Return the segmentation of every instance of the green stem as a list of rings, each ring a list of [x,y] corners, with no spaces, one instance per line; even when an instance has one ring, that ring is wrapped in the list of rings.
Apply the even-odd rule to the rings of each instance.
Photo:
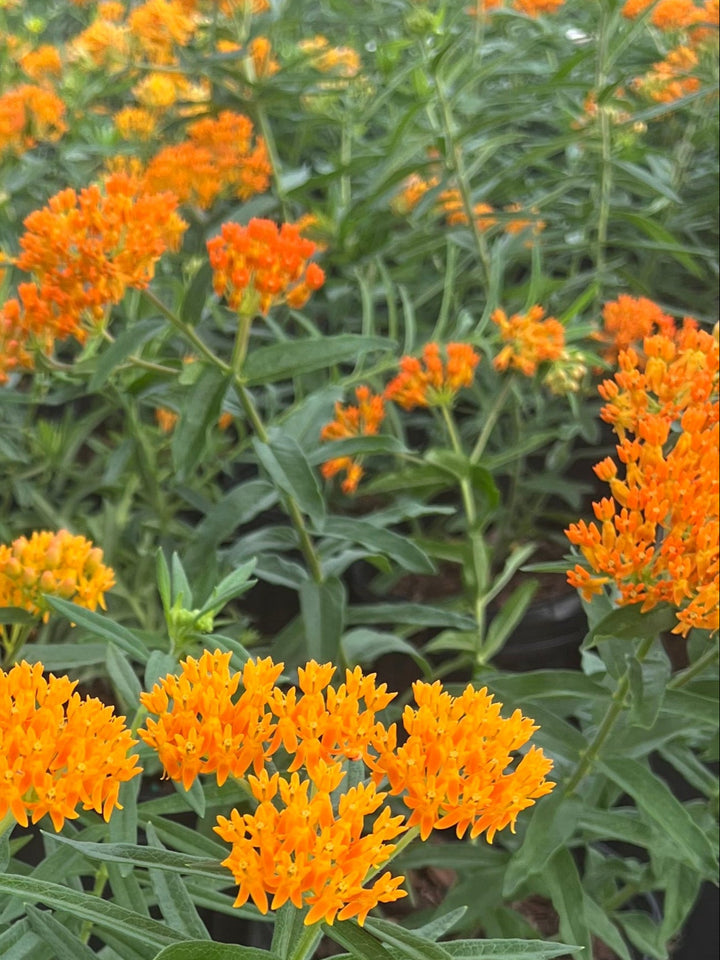
[[[101,897],[108,878],[108,872],[106,863],[101,863],[96,872],[95,877],[95,881],[93,886],[92,895],[97,897]],[[93,921],[87,919],[82,926],[79,935],[80,940],[85,944],[87,944],[92,933],[93,925]]]
[[[450,305],[455,286],[454,282],[458,256],[457,246],[447,237],[446,242],[446,267],[443,288],[443,294],[438,318],[431,339],[437,341],[443,341],[449,315]]]
[[[619,681],[603,719],[588,747],[582,752],[579,762],[574,772],[563,788],[565,796],[571,796],[582,780],[592,767],[626,705],[630,684],[630,665]],[[642,641],[637,652],[637,662],[642,662],[654,643],[656,637],[649,637]]]
[[[240,378],[243,365],[246,358],[253,317],[252,314],[244,313],[240,313],[238,319],[238,323],[231,364],[235,381]]]
[[[470,462],[474,464],[478,463],[484,451],[504,404],[512,385],[512,378],[507,377],[503,386],[490,410],[486,414],[483,428],[470,455]]]
[[[677,673],[668,683],[668,689],[680,689],[688,683],[704,670],[705,667],[717,660],[720,652],[716,642],[695,661],[683,670]]]
[[[258,105],[257,110],[257,119],[267,151],[272,170],[276,193],[280,202],[283,220],[288,220],[287,200],[281,179],[281,164],[274,137],[264,106]]]
[[[601,161],[598,212],[595,246],[595,267],[598,280],[598,298],[605,295],[604,285],[606,270],[606,252],[612,182],[612,146],[611,123],[609,111],[604,105],[600,104],[598,109],[601,143]],[[603,14],[599,27],[599,31],[596,76],[596,90],[601,92],[608,83],[607,68],[609,33],[606,6],[603,6]]]
[[[7,833],[11,833],[16,821],[14,816],[9,810],[1,820],[0,818],[0,839]]]
[[[143,294],[177,330],[198,349],[201,354],[225,373],[232,373],[232,368],[219,357],[208,347],[191,326],[183,321],[171,310],[149,289],[144,289]]]
[[[317,946],[322,935],[321,924],[317,923],[304,928],[302,933],[292,946],[287,956],[287,960],[310,960]]]

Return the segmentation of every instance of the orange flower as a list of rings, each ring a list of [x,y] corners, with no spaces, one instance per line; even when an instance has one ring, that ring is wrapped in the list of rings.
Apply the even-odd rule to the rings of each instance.
[[[635,298],[622,293],[615,301],[607,302],[603,308],[603,331],[595,335],[595,339],[599,340],[608,345],[602,356],[610,362],[615,363],[620,352],[632,346],[636,348],[645,337],[653,333],[660,332],[670,336],[674,333],[675,325],[673,318],[663,312],[659,305],[645,297]]]
[[[248,47],[248,50],[252,61],[254,74],[255,78],[266,78],[271,76],[278,72],[280,68],[279,62],[272,57],[272,46],[267,37],[262,36],[258,36],[251,41]]]
[[[102,69],[116,73],[127,65],[130,54],[129,32],[126,25],[100,17],[72,39],[68,47],[70,57],[90,64],[97,69]]]
[[[52,45],[44,44],[21,57],[19,62],[22,70],[30,78],[37,81],[59,76],[62,72],[62,62],[58,49]]]
[[[272,306],[285,302],[296,310],[305,304],[312,292],[320,288],[324,282],[324,273],[318,265],[308,262],[316,250],[316,244],[302,236],[297,226],[286,223],[279,228],[273,221],[254,218],[245,227],[233,222],[223,223],[220,234],[207,242],[210,262],[214,272],[213,283],[217,296],[225,296],[231,308],[243,314],[267,313]]]
[[[503,228],[507,234],[517,234],[531,227],[534,234],[538,234],[545,229],[545,224],[542,220],[517,217],[513,216],[504,223]],[[522,212],[523,208],[519,203],[513,203],[504,208],[507,213],[516,214]],[[531,212],[536,215],[537,210],[532,207]]]
[[[175,411],[162,407],[155,409],[155,419],[162,433],[169,434],[173,431],[180,416]]]
[[[691,71],[698,65],[698,58],[695,52],[687,46],[679,46],[669,52],[664,60],[654,64],[651,71],[634,81],[634,87],[657,102],[669,103],[681,98],[699,89],[700,83],[698,78],[690,75]]]
[[[47,621],[49,617],[49,609],[43,598],[43,594],[60,596],[93,611],[99,605],[105,609],[104,593],[115,584],[114,571],[102,563],[104,553],[83,536],[74,536],[64,529],[55,533],[45,531],[33,533],[29,539],[23,536],[15,540],[9,545],[0,545],[0,607],[12,606],[21,608]]]
[[[17,267],[34,275],[36,283],[19,286],[23,308],[16,323],[29,344],[33,339],[43,351],[51,350],[53,340],[73,336],[81,343],[86,342],[88,331],[104,323],[106,308],[122,299],[128,287],[144,289],[152,278],[156,262],[167,249],[177,249],[186,225],[176,213],[177,199],[170,193],[153,195],[139,192],[137,181],[124,174],[114,174],[106,180],[103,191],[96,183],[78,193],[71,189],[63,190],[50,199],[47,206],[30,214],[24,221],[26,231],[20,239],[21,253],[16,262]]]
[[[29,816],[34,824],[48,812],[56,832],[61,830],[65,820],[78,818],[77,806],[99,812],[107,822],[114,808],[122,809],[118,799],[119,785],[141,773],[137,755],[127,753],[137,742],[126,727],[124,717],[115,716],[113,709],[92,698],[81,699],[74,691],[77,682],[65,677],[43,677],[43,665],[23,662],[5,672],[0,669],[0,822],[10,814],[20,826],[27,827]]]
[[[188,127],[188,139],[179,144],[163,148],[149,163],[143,178],[143,185],[150,193],[170,189],[182,203],[193,203],[206,210],[223,193],[231,191],[239,198],[246,201],[255,194],[265,191],[268,187],[271,169],[264,140],[258,136],[253,144],[253,124],[246,116],[224,110],[216,119],[206,118],[196,121]]]
[[[446,216],[446,221],[450,226],[459,225],[467,225],[469,221],[465,209],[461,193],[456,187],[442,192],[439,197],[440,205]],[[473,215],[479,230],[484,231],[497,223],[496,217],[487,216],[495,211],[488,203],[480,202],[473,206]]]
[[[384,402],[381,396],[372,394],[367,386],[359,386],[355,391],[358,402],[357,406],[344,406],[337,402],[335,406],[335,419],[322,428],[321,439],[325,441],[377,434],[384,417]],[[329,478],[340,472],[346,472],[346,478],[342,483],[342,491],[348,494],[354,493],[363,474],[363,470],[360,461],[347,456],[332,459],[322,464],[321,471],[323,476]]]
[[[593,505],[598,522],[573,524],[565,531],[571,543],[579,547],[586,564],[568,572],[568,580],[589,599],[607,584],[614,584],[619,593],[618,605],[640,604],[643,613],[664,602],[675,608],[678,623],[672,630],[685,636],[693,626],[717,632],[719,591],[718,428],[718,373],[720,365],[717,338],[699,329],[688,321],[673,339],[661,334],[644,338],[645,363],[632,348],[620,353],[620,370],[598,389],[607,402],[600,415],[611,424],[621,440],[616,449],[625,474],[610,457],[595,466],[596,474],[609,485],[612,496]]]
[[[156,119],[153,113],[143,108],[131,107],[125,107],[115,114],[114,120],[116,128],[122,137],[127,140],[134,139],[145,141],[150,140],[155,133],[157,124]]]
[[[564,326],[553,317],[544,319],[544,309],[536,304],[525,314],[516,314],[508,319],[504,311],[500,309],[495,310],[490,318],[499,327],[502,340],[507,344],[494,360],[495,368],[502,371],[512,368],[518,370],[528,377],[533,376],[542,362],[561,360],[565,353]]]
[[[0,97],[0,159],[6,151],[18,154],[32,148],[39,142],[53,142],[59,140],[67,128],[64,121],[65,103],[52,91],[40,86],[26,84],[6,90]]]
[[[475,368],[481,358],[468,343],[450,343],[445,346],[446,360],[442,359],[440,347],[437,343],[429,343],[423,348],[422,361],[409,355],[400,359],[400,373],[386,387],[384,397],[397,403],[405,409],[410,410],[417,406],[434,406],[451,404],[459,389],[472,385]]]
[[[144,58],[154,65],[168,65],[173,63],[175,58],[175,47],[185,47],[191,39],[196,29],[195,20],[182,11],[182,7],[172,0],[148,0],[133,10],[128,17],[128,27]]]
[[[435,177],[426,180],[417,173],[413,173],[405,179],[401,191],[392,199],[391,206],[393,212],[399,215],[406,215],[414,209],[426,193],[437,186],[440,181]]]
[[[403,802],[412,812],[407,826],[419,825],[421,839],[426,839],[432,830],[453,826],[461,838],[469,827],[472,839],[485,830],[491,843],[495,833],[509,824],[513,830],[518,813],[552,790],[554,784],[545,779],[553,764],[541,751],[533,746],[512,771],[507,770],[513,761],[512,754],[525,745],[537,727],[517,709],[508,720],[500,716],[501,704],[494,703],[486,688],[475,690],[470,684],[458,698],[446,693],[439,682],[429,684],[418,681],[412,685],[417,708],[406,706],[402,716],[407,738],[398,748],[395,724],[387,731],[379,730],[372,743],[379,755],[370,764],[376,784],[388,777],[391,795],[402,795]]]
[[[536,17],[545,14],[551,14],[556,12],[563,4],[565,0],[513,0],[512,7],[516,10],[525,14],[531,17]]]
[[[232,845],[232,852],[222,863],[232,871],[239,888],[235,906],[241,906],[251,897],[262,913],[267,913],[270,895],[272,909],[278,909],[288,900],[299,909],[306,904],[311,907],[303,923],[310,925],[323,920],[331,925],[337,915],[341,921],[356,915],[362,925],[369,911],[379,902],[390,902],[407,894],[397,889],[404,879],[386,873],[367,888],[362,887],[369,872],[378,868],[390,858],[397,846],[390,841],[407,829],[402,816],[392,817],[387,806],[366,828],[366,822],[382,805],[387,794],[377,792],[374,784],[353,786],[339,796],[336,814],[330,794],[339,786],[345,774],[338,762],[319,767],[310,779],[302,779],[296,772],[288,779],[275,774],[270,778],[265,770],[259,777],[249,777],[250,787],[259,804],[254,813],[242,815],[234,809],[229,819],[219,816],[214,831]],[[279,803],[272,803],[279,791]]]

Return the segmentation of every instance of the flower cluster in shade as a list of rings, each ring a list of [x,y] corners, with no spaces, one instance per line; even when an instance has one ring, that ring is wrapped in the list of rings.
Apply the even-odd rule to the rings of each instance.
[[[658,30],[671,36],[676,45],[644,75],[636,78],[633,82],[634,89],[655,102],[669,103],[700,90],[701,79],[694,74],[706,52],[715,60],[717,55],[718,27],[720,20],[720,6],[717,0],[708,0],[698,3],[692,0],[628,0],[622,8],[622,15],[631,20],[647,15],[650,24]]]
[[[578,391],[587,369],[583,352],[567,348],[565,340],[565,328],[557,319],[545,316],[545,310],[536,304],[524,314],[515,314],[508,318],[503,309],[496,309],[490,317],[498,328],[503,346],[492,362],[498,371],[515,370],[528,377],[534,377],[540,368],[544,367],[543,383],[554,393],[562,395]]]
[[[335,419],[324,426],[321,432],[321,440],[326,441],[347,439],[355,437],[370,436],[377,434],[385,416],[384,401],[380,395],[373,394],[369,387],[364,385],[356,388],[357,406],[335,403]],[[326,461],[321,468],[322,475],[328,479],[343,471],[346,475],[341,485],[343,492],[350,494],[355,492],[364,472],[360,461],[350,456],[342,456]]]
[[[75,690],[76,682],[66,677],[44,676],[42,663],[29,664],[24,661],[7,671],[0,670],[0,823],[9,816],[24,827],[48,813],[56,831],[61,831],[65,820],[79,817],[78,808],[95,811],[108,820],[113,810],[121,807],[118,801],[120,785],[139,774],[138,756],[129,752],[136,743],[125,724],[125,718],[114,714],[113,708],[94,698],[82,698]]]
[[[144,168],[131,167],[139,178],[143,192],[151,193],[172,192],[182,204],[191,204],[207,210],[221,195],[231,194],[244,201],[266,190],[269,184],[271,168],[264,141],[261,137],[255,138],[253,124],[245,115],[229,111],[222,111],[217,118],[204,117],[188,125],[186,138],[182,142],[165,147],[153,156]],[[116,117],[116,123],[130,130],[142,115],[133,113]],[[148,135],[152,137],[152,128],[142,127],[148,130]]]
[[[417,407],[450,405],[461,388],[470,386],[480,357],[470,345],[465,343],[449,343],[442,349],[438,343],[430,342],[423,348],[422,359],[411,356],[401,357],[399,373],[386,387],[382,395],[374,394],[366,385],[356,388],[357,406],[336,403],[334,420],[325,425],[321,432],[321,440],[326,441],[376,435],[385,415],[384,399],[393,401],[407,411]],[[320,469],[326,479],[344,471],[345,477],[340,486],[345,494],[355,493],[363,474],[362,457],[344,456],[328,459]]]
[[[325,277],[323,270],[310,259],[316,251],[316,244],[302,235],[300,226],[284,222],[280,227],[268,219],[252,218],[246,227],[234,222],[227,222],[222,225],[220,234],[206,242],[213,273],[213,287],[217,295],[226,299],[231,309],[243,315],[267,314],[271,307],[284,303],[293,308],[301,308],[313,293],[323,285]]]
[[[619,605],[639,604],[643,613],[662,603],[675,609],[677,622],[672,631],[685,636],[692,627],[717,632],[719,596],[719,428],[718,381],[719,359],[717,327],[712,335],[688,319],[673,336],[658,333],[644,338],[642,356],[632,348],[620,352],[619,368],[613,379],[604,381],[598,390],[606,403],[600,413],[618,435],[617,458],[608,457],[595,466],[596,475],[609,485],[611,495],[593,505],[596,521],[571,524],[566,534],[585,560],[568,572],[568,579],[587,599],[609,587],[615,588]]]
[[[16,267],[30,274],[33,280],[18,284],[17,297],[9,298],[0,311],[0,383],[7,378],[7,373],[18,367],[32,369],[34,349],[50,355],[55,342],[72,337],[84,344],[89,332],[102,328],[108,307],[121,301],[128,287],[145,289],[153,277],[156,262],[168,249],[177,250],[187,225],[176,212],[177,199],[172,193],[143,193],[137,181],[123,173],[109,176],[103,185],[94,184],[78,192],[69,188],[53,196],[45,207],[30,214],[24,221],[25,231],[20,240],[21,253],[14,261]]]
[[[114,571],[103,563],[103,551],[84,537],[73,535],[64,529],[55,533],[47,531],[34,532],[29,538],[21,536],[8,545],[0,544],[0,607],[17,607],[47,621],[50,611],[43,598],[44,594],[61,597],[90,610],[105,606],[104,594],[115,584]]]
[[[395,724],[387,728],[377,716],[396,696],[358,668],[346,671],[344,682],[333,686],[334,666],[311,661],[298,671],[298,685],[283,689],[279,684],[283,665],[268,659],[246,662],[241,673],[230,669],[230,654],[217,651],[183,661],[179,675],[168,675],[140,698],[150,717],[138,735],[157,752],[166,774],[189,788],[199,773],[214,774],[221,785],[228,777],[245,778],[257,806],[248,814],[233,809],[229,817],[219,816],[216,830],[233,848],[225,862],[238,884],[237,906],[251,898],[263,913],[287,902],[310,908],[305,923],[355,917],[362,923],[372,906],[404,896],[402,879],[388,872],[366,885],[396,851],[395,839],[414,827],[425,839],[434,828],[454,827],[460,837],[469,829],[474,837],[485,830],[490,841],[495,831],[514,824],[518,813],[553,788],[546,778],[553,764],[534,746],[517,762],[517,754],[537,727],[517,711],[507,720],[485,690],[468,689],[457,699],[442,691],[439,684],[415,683],[416,708],[407,707],[402,719],[409,738],[398,748]],[[392,815],[387,795],[399,797],[408,814]],[[286,773],[270,772],[268,764],[284,756]],[[350,768],[354,773],[353,784],[342,786]]]

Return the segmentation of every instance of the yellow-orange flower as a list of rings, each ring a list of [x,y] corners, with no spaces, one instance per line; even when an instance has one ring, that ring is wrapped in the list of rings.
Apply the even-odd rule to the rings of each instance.
[[[492,842],[495,833],[509,824],[513,830],[518,813],[552,790],[554,783],[545,779],[553,764],[539,749],[532,746],[512,770],[513,755],[527,743],[537,726],[517,710],[507,719],[500,716],[502,705],[493,701],[486,688],[477,691],[470,684],[458,698],[443,690],[439,682],[428,684],[417,680],[412,686],[417,707],[405,706],[402,722],[408,737],[398,747],[395,724],[387,731],[379,729],[372,743],[379,756],[370,763],[376,784],[387,778],[392,795],[401,795],[403,803],[411,810],[408,826],[419,826],[421,838],[426,839],[432,830],[454,827],[459,838],[469,829],[472,839],[485,830],[488,842]]]
[[[460,190],[455,187],[442,192],[439,197],[440,207],[445,214],[448,225],[465,225],[469,223],[462,197]],[[497,223],[497,219],[491,215],[495,212],[491,206],[483,201],[473,205],[473,216],[479,230],[484,231]]]
[[[698,90],[700,86],[700,80],[691,73],[698,64],[697,54],[688,46],[681,45],[670,51],[664,60],[653,64],[653,69],[643,76],[634,81],[635,88],[657,102],[670,103]]]
[[[54,338],[63,339],[71,335],[85,343],[88,331],[104,321],[106,306],[119,302],[128,287],[145,288],[152,278],[156,261],[168,249],[178,249],[186,225],[176,212],[177,200],[174,195],[141,193],[137,181],[124,174],[114,174],[106,180],[103,191],[96,183],[78,193],[72,189],[63,190],[50,199],[47,206],[30,214],[24,221],[25,231],[20,240],[21,253],[16,261],[17,267],[34,275],[35,283],[19,288],[23,309],[19,323],[29,341],[39,337],[41,349],[48,349]]]
[[[196,21],[184,12],[181,5],[171,0],[146,0],[146,2],[134,8],[130,14],[127,21],[130,32],[142,55],[151,63],[157,65],[168,65],[174,62],[176,46],[182,48],[188,44],[196,29]]]
[[[179,416],[175,411],[162,407],[155,409],[155,419],[162,433],[168,434],[172,432],[177,423]]]
[[[417,406],[424,407],[450,404],[461,388],[470,386],[473,381],[475,368],[479,362],[480,357],[468,343],[448,343],[444,349],[446,360],[442,355],[440,346],[436,343],[429,343],[423,348],[422,360],[409,356],[402,357],[399,364],[400,372],[386,387],[384,397],[397,403],[405,409],[410,410]]]
[[[74,689],[77,683],[66,677],[43,677],[43,664],[23,662],[6,671],[0,670],[0,822],[9,815],[23,827],[49,813],[56,832],[61,830],[65,820],[78,818],[77,806],[100,813],[107,822],[113,809],[121,808],[118,799],[120,784],[139,774],[138,757],[127,753],[136,743],[121,716],[115,716],[113,709],[92,698],[81,699]]]
[[[685,636],[692,627],[718,631],[720,525],[718,503],[719,476],[718,387],[719,354],[717,337],[697,329],[697,324],[688,321],[673,339],[662,334],[644,338],[645,362],[631,349],[620,353],[618,372],[598,389],[607,402],[601,413],[618,434],[617,456],[625,471],[609,456],[594,468],[599,478],[609,484],[611,496],[593,505],[597,522],[572,524],[566,532],[570,542],[579,547],[586,563],[568,572],[568,581],[589,598],[611,583],[619,590],[619,605],[640,604],[643,613],[664,602],[675,608],[678,623],[672,630]]]
[[[425,194],[439,184],[438,178],[434,177],[426,180],[416,172],[405,178],[401,191],[392,199],[391,206],[392,211],[399,215],[406,215],[414,209]]]
[[[649,299],[644,297],[636,298],[622,293],[616,300],[605,303],[602,313],[603,321],[603,331],[595,335],[596,339],[607,345],[603,352],[604,359],[615,363],[620,352],[632,346],[637,349],[645,337],[658,332],[670,336],[674,333],[675,325],[673,318],[663,312],[660,306]]]
[[[248,46],[248,51],[252,60],[254,76],[257,78],[266,78],[271,76],[278,72],[280,68],[278,61],[272,56],[272,46],[268,38],[263,36],[258,36],[252,40]]]
[[[128,63],[130,52],[129,30],[125,24],[112,22],[101,17],[93,22],[83,31],[73,38],[68,47],[69,57],[88,63],[97,69],[115,72],[123,69]]]
[[[512,4],[513,8],[529,16],[534,17],[544,14],[551,14],[556,12],[563,4],[565,0],[513,0]]]
[[[534,234],[538,234],[545,229],[545,222],[534,217],[535,218],[518,217],[514,215],[520,213],[524,210],[519,203],[514,203],[504,207],[505,211],[513,216],[504,223],[503,227],[506,233],[511,234],[517,234],[531,227]],[[530,212],[537,215],[536,209],[532,208]]]
[[[361,386],[355,389],[358,406],[335,404],[335,419],[321,429],[321,439],[325,441],[343,439],[360,436],[376,435],[385,416],[383,396],[373,394],[367,386]],[[342,489],[346,494],[354,493],[364,472],[360,460],[345,456],[331,459],[322,465],[321,470],[324,477],[329,478],[340,472],[346,472],[346,478],[342,483]]]
[[[71,535],[66,529],[54,533],[46,531],[33,533],[29,539],[23,536],[6,545],[0,544],[0,607],[9,606],[19,607],[45,620],[50,616],[42,595],[47,594],[59,596],[94,611],[98,605],[105,608],[104,593],[115,584],[113,570],[102,563],[103,552],[84,537]]]
[[[406,892],[397,889],[404,879],[386,873],[367,888],[363,887],[367,874],[385,863],[396,849],[392,840],[407,829],[402,816],[392,817],[387,806],[368,826],[366,822],[382,805],[387,794],[376,791],[374,784],[360,784],[341,794],[334,809],[330,794],[339,786],[345,774],[340,763],[319,766],[313,776],[303,779],[295,772],[288,779],[275,774],[270,778],[265,770],[259,777],[249,777],[250,787],[259,804],[254,813],[243,815],[233,809],[230,819],[220,816],[214,829],[226,841],[232,844],[232,852],[222,863],[232,871],[239,888],[235,906],[241,906],[251,897],[262,913],[279,908],[288,900],[299,909],[306,905],[311,907],[304,921],[307,926],[324,920],[331,925],[337,915],[340,921],[357,915],[360,925],[374,905],[404,897]]]
[[[33,147],[40,142],[53,142],[59,140],[67,128],[64,121],[65,113],[65,103],[52,91],[37,85],[25,84],[5,91],[0,97],[0,159],[6,151],[19,154]]]
[[[170,189],[182,203],[193,203],[206,210],[223,193],[232,191],[239,198],[246,201],[255,194],[265,191],[268,187],[271,169],[264,140],[259,137],[253,139],[253,124],[245,115],[224,111],[216,118],[204,118],[189,125],[187,139],[179,144],[165,147],[151,159],[143,176],[143,186],[151,193]]]
[[[516,314],[508,318],[503,309],[496,309],[490,318],[499,328],[502,339],[506,344],[494,360],[494,367],[502,372],[510,368],[518,370],[528,377],[533,376],[542,362],[561,360],[565,351],[565,331],[561,323],[553,317],[544,319],[544,309],[536,304],[525,314]]]
[[[19,62],[22,70],[30,78],[37,81],[57,77],[62,73],[62,61],[58,49],[52,45],[44,44],[22,56]]]
[[[294,308],[300,308],[306,303],[312,292],[318,290],[324,282],[324,273],[317,264],[309,262],[316,249],[316,244],[304,237],[296,225],[284,223],[280,228],[270,220],[254,218],[245,227],[233,222],[223,223],[220,234],[207,242],[210,262],[214,272],[213,283],[216,294],[226,298],[231,308],[245,314],[260,313],[265,316],[271,307],[284,302]]]

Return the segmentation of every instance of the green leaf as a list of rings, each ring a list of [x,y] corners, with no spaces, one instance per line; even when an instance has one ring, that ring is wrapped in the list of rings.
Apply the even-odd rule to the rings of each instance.
[[[156,576],[158,588],[164,611],[167,614],[172,606],[171,583],[170,573],[162,547],[159,547],[156,552]]]
[[[651,957],[655,960],[667,960],[668,956],[667,946],[661,939],[659,926],[655,924],[648,914],[637,911],[624,911],[618,914],[618,921],[622,926],[629,940],[647,956]]]
[[[192,540],[186,552],[186,562],[190,568],[197,563],[204,563],[208,553],[213,551],[222,541],[231,537],[237,528],[255,518],[258,514],[274,505],[278,498],[278,493],[268,481],[258,479],[239,484],[230,490],[215,504],[208,510],[206,516],[194,530]]]
[[[566,955],[577,948],[569,944],[536,940],[503,939],[499,940],[491,939],[487,940],[466,940],[452,941],[443,945],[451,957],[457,960],[505,960],[549,960]],[[589,956],[584,960],[590,960]]]
[[[365,929],[387,945],[402,951],[403,955],[416,960],[449,960],[450,955],[443,945],[437,944],[397,924],[375,918],[368,918],[365,924]]]
[[[188,610],[192,608],[193,602],[193,592],[183,565],[181,560],[177,552],[173,552],[171,559],[171,597],[173,606],[177,605]]]
[[[191,939],[210,939],[210,935],[201,919],[181,877],[164,871],[150,868],[149,873],[153,889],[164,921]],[[150,822],[145,826],[149,846],[159,850],[165,849]]]
[[[584,912],[590,931],[615,953],[622,960],[632,960],[630,953],[618,929],[601,906],[585,892],[584,901]]]
[[[302,938],[308,936],[308,929],[304,924],[304,919],[307,914],[308,909],[297,909],[291,902],[287,902],[280,910],[276,912],[271,947],[272,954],[280,960],[284,960],[293,956],[296,945]],[[315,946],[322,936],[320,930],[316,927],[316,935]],[[314,946],[312,950],[308,948],[307,953],[303,956],[311,956],[314,951]]]
[[[197,271],[190,282],[182,302],[180,313],[181,319],[191,327],[195,327],[202,316],[203,309],[208,299],[212,294],[212,267],[206,260]]]
[[[344,585],[336,576],[321,583],[309,580],[301,585],[299,591],[300,608],[306,639],[306,648],[309,659],[314,659],[320,663],[337,660],[337,655],[344,626],[344,617],[346,601],[346,594]]]
[[[503,604],[499,612],[494,616],[489,625],[483,647],[483,651],[486,661],[500,650],[524,616],[538,587],[539,581],[535,580],[528,580],[519,585],[511,594]]]
[[[51,608],[76,625],[81,626],[94,636],[98,636],[115,644],[133,659],[146,664],[150,653],[143,643],[131,631],[110,619],[97,613],[63,599],[49,595],[44,595],[45,600]]]
[[[187,790],[181,782],[173,780],[173,785],[179,795],[184,798],[188,805],[200,818],[204,817],[206,804],[204,791],[200,779],[196,777]]]
[[[119,365],[128,355],[136,350],[166,326],[165,322],[154,318],[139,321],[127,327],[108,348],[103,350],[98,359],[93,373],[88,384],[88,393],[95,393],[104,385],[115,367]]]
[[[73,848],[89,859],[112,863],[130,863],[139,868],[169,871],[185,875],[193,875],[216,881],[232,882],[229,872],[217,862],[212,861],[206,856],[198,856],[157,847],[125,843],[101,843],[75,840],[61,835],[53,836],[58,842]]]
[[[0,876],[0,890],[30,903],[39,901],[57,909],[70,912],[75,916],[116,932],[121,932],[126,936],[141,943],[149,943],[159,948],[184,939],[181,935],[164,924],[89,894],[70,889],[59,884],[13,875]]]
[[[29,663],[41,662],[47,671],[61,671],[66,672],[74,670],[82,666],[87,666],[104,663],[108,649],[116,650],[115,646],[104,643],[81,642],[73,644],[43,644],[33,643],[23,647],[22,655]]]
[[[400,653],[410,656],[428,676],[432,672],[429,664],[412,644],[392,633],[364,628],[356,628],[345,633],[342,637],[340,646],[345,660],[351,668],[358,664],[366,666],[382,655],[389,653]]]
[[[325,523],[321,532],[324,536],[352,541],[360,544],[372,553],[385,554],[409,572],[425,573],[435,573],[435,567],[429,558],[411,540],[375,525],[369,521],[342,517],[329,517]]]
[[[634,604],[613,610],[599,621],[591,630],[583,645],[585,649],[608,637],[630,641],[643,638],[654,638],[673,627],[677,621],[673,610],[668,604],[660,605],[644,614],[640,612],[640,604]]]
[[[548,887],[551,899],[559,917],[559,934],[563,939],[575,941],[578,945],[571,953],[576,960],[589,960],[592,956],[591,936],[586,922],[584,892],[579,874],[571,853],[569,849],[563,848],[556,851],[543,872],[543,878]]]
[[[397,455],[408,451],[405,445],[396,437],[381,435],[361,436],[345,439],[328,441],[308,456],[309,463],[315,466],[337,457],[388,454]]]
[[[253,571],[256,563],[255,559],[251,559],[239,567],[223,579],[214,589],[198,613],[198,617],[209,612],[218,612],[232,599],[241,595],[254,586],[257,581],[250,579],[250,575]]]
[[[215,427],[221,410],[224,397],[227,391],[228,383],[226,375],[215,366],[205,366],[183,402],[180,418],[172,434],[171,449],[174,468],[179,481],[184,481],[201,460],[206,448],[208,436]]]
[[[317,476],[308,462],[303,450],[291,436],[276,435],[268,445],[254,437],[253,447],[259,460],[276,486],[286,494],[294,498],[303,512],[310,517],[315,525],[321,528],[325,517],[325,507]]]
[[[599,769],[623,790],[634,799],[638,807],[647,818],[665,832],[676,843],[678,856],[709,877],[713,877],[717,868],[717,853],[711,840],[695,823],[682,803],[676,799],[665,783],[639,762],[624,756],[610,757],[598,761]]]
[[[340,945],[352,951],[352,957],[358,960],[389,960],[392,955],[368,932],[351,920],[345,921],[336,921],[331,925],[323,924],[323,931],[331,939]]]
[[[76,935],[56,919],[50,911],[39,909],[31,904],[27,904],[25,908],[30,927],[40,938],[52,948],[58,960],[96,960],[96,954]]]
[[[153,960],[275,960],[275,955],[259,948],[222,943],[210,943],[204,940],[181,943],[164,948],[155,956]]]
[[[354,361],[362,354],[372,350],[388,351],[394,348],[394,343],[384,338],[343,334],[311,340],[288,340],[255,350],[248,355],[242,371],[245,382],[249,384],[264,384],[294,377],[345,362]]]
[[[465,480],[470,482],[474,490],[478,491],[483,494],[485,501],[485,510],[489,512],[497,507],[500,501],[500,494],[492,475],[486,467],[476,464],[472,464],[468,458],[450,450],[432,448],[425,453],[425,458],[427,462],[442,469],[459,480]]]
[[[11,607],[0,607],[0,624],[11,625],[11,624],[26,625],[30,625],[38,623],[40,617],[29,612],[22,608],[9,606]]]
[[[663,713],[668,713],[684,719],[689,722],[696,723],[714,730],[718,727],[718,709],[717,698],[708,697],[682,690],[671,689],[666,692],[663,704]]]
[[[631,715],[634,722],[644,729],[649,729],[654,725],[663,702],[671,672],[671,666],[667,655],[661,646],[655,645],[649,652],[641,664],[635,659],[630,660],[630,671]]]
[[[667,943],[674,936],[681,931],[693,908],[698,895],[701,883],[700,878],[692,868],[676,861],[670,864],[663,872],[663,878],[665,886],[663,900],[662,920],[658,939],[660,943]]]
[[[441,607],[405,602],[351,605],[348,610],[347,621],[353,624],[377,623],[400,624],[421,627],[452,627],[459,630],[471,630],[476,626],[473,618]]]
[[[484,598],[486,603],[495,598],[504,588],[523,564],[537,550],[537,545],[533,543],[527,543],[520,546],[513,548],[506,561],[500,574],[496,577]],[[562,568],[563,573],[567,568],[567,564],[563,563]],[[531,568],[523,568],[527,570],[531,570]]]
[[[139,699],[142,689],[140,682],[125,654],[113,645],[108,645],[105,649],[105,662],[108,675],[123,704],[123,708],[130,714],[138,709]]]
[[[503,895],[510,898],[528,877],[543,872],[548,861],[561,847],[565,847],[569,839],[573,835],[583,804],[575,798],[566,798],[558,788],[555,793],[538,801],[531,814],[523,843],[512,857],[507,868],[503,888]]]
[[[461,906],[428,922],[419,928],[414,928],[414,933],[435,942],[443,935],[450,930],[464,916],[467,911],[467,906]]]

